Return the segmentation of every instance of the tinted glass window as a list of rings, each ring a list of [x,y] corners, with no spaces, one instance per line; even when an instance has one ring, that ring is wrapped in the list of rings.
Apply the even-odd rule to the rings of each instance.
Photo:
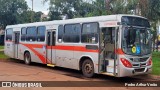
[[[98,43],[98,23],[85,23],[87,24],[83,24],[82,28],[83,26],[82,30],[82,34],[81,39],[82,43]]]
[[[37,28],[37,34],[38,32],[37,37],[37,41],[45,41],[45,35],[46,27],[45,26],[41,26]]]
[[[98,23],[89,23],[87,24],[83,24],[82,34],[83,33],[97,33],[98,31]]]
[[[74,42],[75,43],[80,42],[80,38],[81,26],[80,24],[73,24],[71,25],[65,25],[65,30],[63,40],[65,42]]]
[[[58,28],[58,42],[62,42],[62,40],[64,33],[64,29],[63,25],[60,25]]]
[[[21,41],[25,41],[26,39],[26,28],[22,28],[21,31]]]
[[[16,32],[15,35],[15,42],[14,40],[15,44],[19,44],[20,33],[18,32]]]
[[[6,40],[12,40],[13,29],[7,29],[6,32]]]
[[[51,46],[51,32],[47,32],[47,45],[50,46]]]
[[[27,36],[26,40],[29,41],[36,41],[37,34],[36,27],[28,27],[27,30]]]
[[[150,24],[148,20],[143,18],[135,17],[127,16],[123,16],[121,22],[122,20],[122,24],[125,25],[139,26],[148,27],[150,27]]]

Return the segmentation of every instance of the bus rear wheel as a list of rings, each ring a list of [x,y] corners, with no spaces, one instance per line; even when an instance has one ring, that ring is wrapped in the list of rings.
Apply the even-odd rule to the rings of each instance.
[[[87,59],[83,62],[82,67],[82,72],[84,76],[89,78],[94,76],[94,67],[93,62],[89,59]]]
[[[30,65],[31,63],[31,56],[29,52],[27,52],[24,54],[24,58],[25,64]]]

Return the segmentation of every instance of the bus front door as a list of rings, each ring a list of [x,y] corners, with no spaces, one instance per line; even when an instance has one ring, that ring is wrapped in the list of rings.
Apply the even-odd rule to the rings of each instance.
[[[55,30],[48,30],[47,33],[47,41],[46,45],[47,43],[46,48],[46,64],[55,64],[55,60],[56,62],[55,58],[56,54],[55,56],[56,52],[55,54],[56,51],[54,47],[55,47],[55,39],[56,41],[55,37],[56,39],[56,34]]]
[[[14,46],[13,44],[14,48],[13,47],[14,51],[14,58],[18,58],[16,59],[20,58],[18,57],[19,53],[19,44],[20,32],[14,32]]]
[[[118,67],[117,69],[118,64],[117,59],[117,55],[115,51],[117,50],[118,42],[118,28],[116,27],[105,27],[107,28],[102,28],[102,32],[100,36],[101,36],[101,48],[100,59],[100,63],[101,65],[99,67],[100,73],[104,73],[108,75],[116,76],[118,72],[117,73]]]

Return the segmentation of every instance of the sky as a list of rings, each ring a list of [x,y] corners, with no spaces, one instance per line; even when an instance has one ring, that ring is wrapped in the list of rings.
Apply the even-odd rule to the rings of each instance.
[[[37,12],[40,11],[44,13],[45,14],[47,14],[49,12],[48,7],[49,9],[49,4],[47,3],[43,4],[43,0],[33,0],[33,6],[34,4],[33,9],[33,10]],[[32,7],[32,0],[25,0],[30,8]]]

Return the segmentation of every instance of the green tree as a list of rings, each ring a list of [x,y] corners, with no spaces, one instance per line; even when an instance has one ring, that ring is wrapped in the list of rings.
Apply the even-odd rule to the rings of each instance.
[[[26,12],[28,8],[27,4],[25,0],[0,0],[0,26],[4,28],[5,28],[6,25],[11,25],[20,23],[24,22],[23,19],[24,16],[23,16],[25,12]]]
[[[157,24],[159,20],[160,22],[160,0],[148,0],[148,10],[145,12],[147,12],[146,16],[151,22],[153,37],[153,46],[155,46],[155,41],[157,37]],[[156,48],[153,48],[153,52],[155,49]]]
[[[41,20],[41,15],[44,14],[40,11],[38,12],[34,12],[34,16],[33,21],[36,22],[40,22]]]
[[[61,16],[67,14],[68,16],[68,18],[73,18],[77,13],[77,15],[81,13],[78,13],[75,11],[80,10],[80,7],[79,7],[82,1],[83,0],[50,0],[50,14],[49,14],[51,19],[55,19],[53,20],[57,19],[61,19]],[[49,0],[44,0],[45,2]]]
[[[94,0],[96,1],[91,1],[93,2],[88,4],[90,4],[90,10],[86,16],[95,16],[106,15],[107,13],[106,7],[106,3],[105,0]],[[87,7],[87,6],[86,5],[86,7]],[[88,6],[88,8],[89,8],[89,7]]]

